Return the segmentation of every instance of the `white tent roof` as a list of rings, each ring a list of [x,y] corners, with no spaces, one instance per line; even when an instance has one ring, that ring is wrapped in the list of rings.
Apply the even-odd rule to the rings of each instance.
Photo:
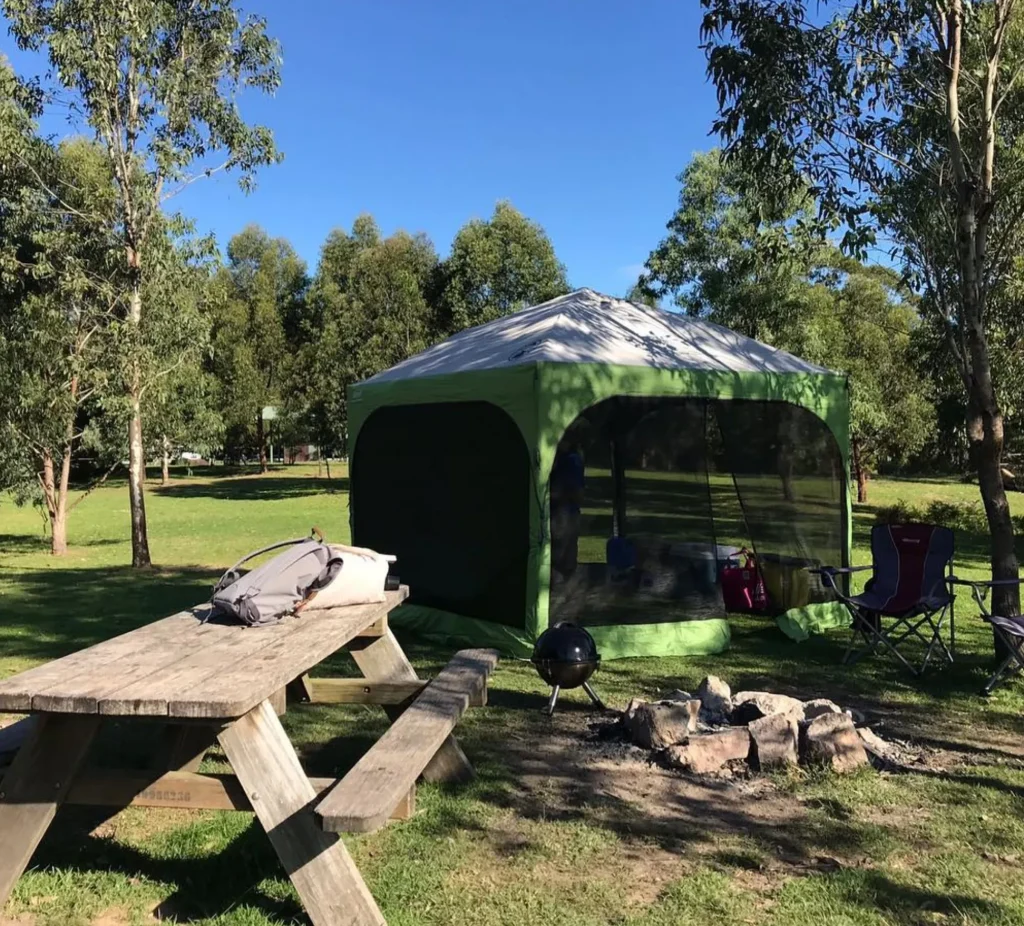
[[[372,377],[366,382],[379,383],[470,371],[512,367],[533,363],[589,363],[727,372],[802,373],[829,373],[826,369],[712,323],[611,297],[583,288],[550,301],[464,331]]]

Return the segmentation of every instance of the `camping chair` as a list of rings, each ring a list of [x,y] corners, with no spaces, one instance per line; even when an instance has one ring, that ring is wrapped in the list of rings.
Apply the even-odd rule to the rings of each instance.
[[[996,686],[1024,670],[1024,616],[1019,614],[1008,616],[993,615],[987,605],[986,600],[989,588],[1024,583],[1024,579],[1011,579],[982,581],[964,580],[952,576],[951,584],[969,586],[978,605],[982,618],[991,625],[995,638],[1007,654],[981,690],[981,695],[988,696]]]
[[[954,534],[949,528],[920,524],[893,525],[881,524],[872,527],[871,540],[872,563],[870,567],[824,568],[814,571],[822,576],[823,582],[846,606],[852,617],[852,636],[842,662],[852,664],[881,647],[915,675],[923,673],[937,648],[952,663],[955,645],[954,598],[948,585],[954,550]],[[874,571],[862,594],[847,596],[837,586],[834,577],[868,569]],[[898,647],[909,638],[916,638],[926,645],[925,656],[919,668],[911,664]],[[950,647],[942,640],[941,631],[948,612],[950,623]]]

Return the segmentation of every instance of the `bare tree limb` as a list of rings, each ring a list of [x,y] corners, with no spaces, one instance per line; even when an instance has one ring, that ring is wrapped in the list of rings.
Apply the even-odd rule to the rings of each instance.
[[[86,488],[78,498],[67,507],[68,512],[72,511],[96,489],[103,485],[116,468],[121,465],[121,461],[116,461],[101,477]]]

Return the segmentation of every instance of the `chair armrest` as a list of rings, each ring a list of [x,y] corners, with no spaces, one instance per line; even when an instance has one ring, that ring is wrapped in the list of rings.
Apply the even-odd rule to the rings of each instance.
[[[843,593],[835,582],[835,576],[842,575],[872,569],[872,566],[840,567],[825,566],[819,568],[809,569],[809,573],[821,576],[825,588],[833,592],[839,600],[849,604],[850,600],[848,596]]]
[[[990,614],[985,601],[990,588],[1024,584],[1024,578],[991,580],[971,580],[961,579],[954,575],[947,578],[948,584],[970,587],[973,597],[978,605],[983,617],[988,618]]]
[[[973,587],[992,587],[1024,584],[1024,577],[1013,579],[985,580],[973,580],[961,579],[955,576],[951,576],[946,580],[951,584]]]

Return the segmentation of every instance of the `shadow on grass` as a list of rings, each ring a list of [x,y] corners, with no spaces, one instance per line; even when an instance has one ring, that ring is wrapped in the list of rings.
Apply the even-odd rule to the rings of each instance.
[[[0,625],[0,651],[4,656],[42,661],[53,659],[89,646],[208,600],[217,572],[205,567],[162,568],[150,571],[137,570],[127,566],[102,568],[50,568],[23,572],[18,576],[16,605],[8,608]]]
[[[2,534],[0,538],[0,554],[7,554],[14,555],[21,554],[50,553],[50,537],[42,535],[20,535]],[[108,538],[99,538],[87,541],[71,543],[71,548],[89,548],[107,546],[113,546],[128,543],[128,539]],[[59,557],[55,557],[52,562],[57,565],[61,561]]]
[[[0,534],[0,554],[27,554],[48,552],[50,548],[50,539],[42,535],[12,534]]]
[[[841,872],[827,877],[827,889],[833,900],[854,909],[860,908],[873,917],[880,915],[895,926],[919,926],[924,923],[944,921],[947,917],[964,922],[1011,922],[1015,919],[1014,912],[1001,903],[976,895],[953,890],[921,888],[898,882],[877,870]]]
[[[150,853],[116,840],[91,832],[112,815],[100,809],[70,807],[62,809],[33,858],[33,865],[89,873],[108,871],[172,886],[173,892],[153,913],[161,918],[182,923],[210,920],[240,907],[249,907],[278,923],[304,922],[304,913],[295,899],[271,897],[257,888],[267,878],[284,878],[285,874],[261,825],[253,818],[251,824],[221,851],[213,853],[199,852],[194,854]]]
[[[349,481],[347,477],[327,479],[297,476],[281,476],[270,474],[233,478],[223,478],[208,482],[187,480],[173,482],[169,485],[154,487],[151,491],[155,494],[170,498],[209,498],[225,500],[267,500],[297,498],[328,493],[341,493],[349,491]]]

